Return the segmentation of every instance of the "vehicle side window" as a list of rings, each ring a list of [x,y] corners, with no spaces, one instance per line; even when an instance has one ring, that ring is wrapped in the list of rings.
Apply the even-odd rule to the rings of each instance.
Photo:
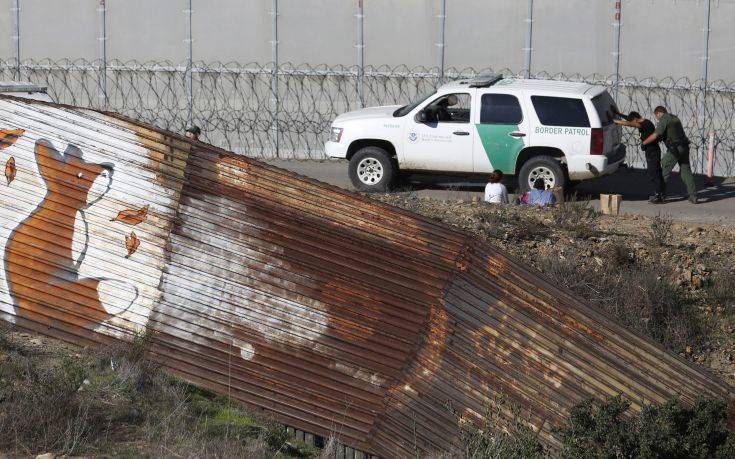
[[[553,126],[584,127],[590,127],[589,118],[582,99],[571,98],[540,96],[532,96],[531,100],[540,122],[544,125]]]
[[[485,124],[517,124],[521,123],[523,116],[522,110],[519,101],[515,96],[506,94],[484,94],[481,99],[481,115],[480,123]]]
[[[456,93],[454,94],[447,94],[440,97],[430,103],[425,109],[430,122],[442,122],[469,123],[470,119],[471,96],[466,93]]]

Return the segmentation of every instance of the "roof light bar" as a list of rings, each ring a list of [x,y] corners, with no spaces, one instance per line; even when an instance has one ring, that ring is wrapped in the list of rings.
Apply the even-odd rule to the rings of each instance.
[[[486,88],[494,85],[503,79],[503,75],[499,74],[494,74],[492,75],[483,75],[476,77],[470,81],[469,87],[474,88]]]

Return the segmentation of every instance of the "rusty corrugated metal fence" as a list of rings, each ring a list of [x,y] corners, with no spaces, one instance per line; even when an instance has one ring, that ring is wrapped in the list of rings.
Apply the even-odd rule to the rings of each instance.
[[[447,226],[396,208],[112,114],[3,97],[0,101],[0,165],[5,165],[5,183],[0,184],[0,315],[18,326],[79,343],[103,342],[145,330],[153,333],[153,356],[167,368],[193,382],[228,395],[291,426],[325,436],[337,435],[342,442],[389,458],[445,448],[457,438],[459,417],[477,421],[500,397],[525,409],[532,425],[546,445],[558,445],[550,430],[562,423],[570,408],[584,398],[623,394],[637,407],[678,395],[689,401],[704,394],[732,399],[731,387],[627,330],[485,242]]]

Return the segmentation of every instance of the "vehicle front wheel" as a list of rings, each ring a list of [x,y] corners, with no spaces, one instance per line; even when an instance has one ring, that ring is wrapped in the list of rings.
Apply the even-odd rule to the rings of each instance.
[[[537,179],[543,179],[546,188],[550,188],[559,187],[564,188],[567,184],[566,176],[559,161],[552,157],[543,155],[534,157],[530,159],[522,166],[518,176],[519,187],[521,192],[525,192],[532,188]]]
[[[349,168],[349,176],[352,183],[355,188],[360,191],[371,192],[385,192],[389,191],[397,171],[393,161],[385,150],[379,147],[364,147],[355,153],[355,155],[350,159]]]

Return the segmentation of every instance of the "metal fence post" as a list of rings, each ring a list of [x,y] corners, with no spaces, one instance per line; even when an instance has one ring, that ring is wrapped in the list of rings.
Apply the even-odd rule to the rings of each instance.
[[[187,124],[191,126],[193,118],[193,44],[192,21],[193,7],[192,0],[188,0],[188,8],[184,12],[187,16],[187,37],[184,41],[187,45],[187,63],[185,77],[185,82],[187,95],[188,105]]]
[[[442,85],[444,80],[445,68],[445,50],[446,46],[445,37],[446,15],[446,0],[440,0],[440,12],[437,16],[439,24],[439,34],[438,38],[439,40],[436,44],[438,51],[437,55],[438,63],[437,67],[438,77],[437,86]]]
[[[271,89],[272,95],[271,99],[273,118],[273,130],[275,153],[277,159],[279,156],[279,148],[280,144],[279,133],[279,97],[279,57],[278,53],[279,49],[278,30],[278,17],[279,13],[278,4],[278,0],[272,0],[272,38],[271,42],[272,48],[272,60]]]
[[[702,59],[700,86],[699,120],[700,128],[700,144],[701,170],[704,170],[706,129],[706,102],[708,79],[709,45],[711,18],[711,0],[705,0],[703,37],[704,45]]]
[[[357,52],[357,85],[358,107],[363,108],[365,103],[364,94],[364,15],[363,0],[358,0],[357,11],[357,42],[356,46]]]
[[[533,20],[534,0],[528,0],[527,15],[527,19],[524,21],[527,22],[525,48],[523,48],[525,57],[524,74],[524,78],[531,78],[531,66],[532,56]]]
[[[107,81],[106,77],[107,65],[106,42],[107,38],[106,29],[106,0],[99,0],[99,9],[98,7],[100,26],[100,36],[98,37],[100,48],[99,82],[99,94],[98,96],[100,105],[103,109],[107,107]]]
[[[13,5],[11,8],[11,12],[13,15],[13,35],[11,36],[14,45],[13,48],[15,56],[15,64],[14,81],[20,81],[20,0],[13,0]]]
[[[612,53],[613,59],[613,91],[615,99],[617,100],[618,96],[620,73],[620,55],[621,27],[622,0],[616,0],[614,8],[615,8],[613,27],[613,32],[614,36],[613,43],[614,48]]]

